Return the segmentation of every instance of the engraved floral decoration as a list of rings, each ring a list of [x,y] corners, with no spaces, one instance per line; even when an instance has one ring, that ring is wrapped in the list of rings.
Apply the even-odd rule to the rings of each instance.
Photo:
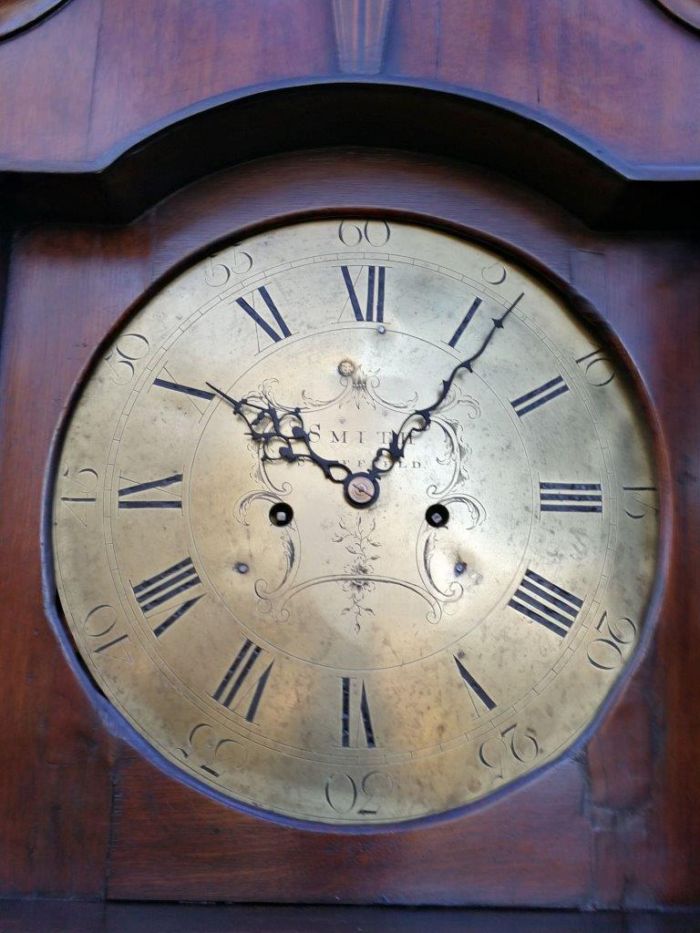
[[[376,537],[376,520],[367,513],[341,518],[332,542],[343,547],[349,558],[338,572],[300,580],[300,540],[295,521],[280,536],[282,564],[280,577],[276,581],[256,580],[255,587],[259,610],[285,623],[290,617],[289,603],[305,590],[321,585],[337,585],[347,596],[347,604],[340,612],[350,617],[355,634],[361,632],[363,620],[375,615],[368,598],[382,584],[408,589],[427,603],[426,622],[438,624],[444,612],[451,613],[463,595],[481,582],[480,576],[467,566],[459,578],[445,578],[436,534],[424,522],[416,534],[416,562],[420,582],[387,576],[376,571],[381,543]],[[296,430],[303,424],[300,414],[351,405],[405,412],[416,404],[417,392],[405,399],[390,401],[380,394],[381,377],[378,371],[367,371],[350,360],[343,360],[337,369],[341,389],[332,398],[320,399],[303,390],[301,408],[287,408],[278,398],[279,383],[275,377],[264,380],[244,401],[249,426],[253,426],[249,443],[253,463],[249,475],[257,488],[243,495],[236,505],[237,520],[246,525],[250,522],[249,511],[254,504],[281,502],[292,490],[292,482],[280,479],[270,467],[273,462],[315,458],[322,468],[336,461],[326,461],[313,451],[306,452],[305,439]],[[430,499],[449,505],[466,531],[475,528],[485,520],[485,507],[467,492],[470,479],[468,465],[473,451],[465,438],[465,422],[481,417],[480,405],[457,384],[451,386],[438,413],[430,417],[433,430],[442,433],[442,449],[435,462],[446,470],[443,479],[433,481],[425,490]],[[295,453],[297,443],[304,447],[304,454]]]
[[[362,515],[357,515],[355,521],[340,519],[338,523],[340,530],[332,539],[334,543],[343,544],[351,559],[344,568],[349,577],[342,582],[342,589],[350,596],[350,604],[342,610],[342,614],[350,613],[354,619],[354,631],[359,632],[361,628],[361,618],[363,614],[374,615],[374,610],[364,604],[365,597],[375,589],[375,584],[372,579],[373,562],[379,559],[379,554],[373,552],[380,548],[381,544],[372,537],[377,525],[374,520]]]

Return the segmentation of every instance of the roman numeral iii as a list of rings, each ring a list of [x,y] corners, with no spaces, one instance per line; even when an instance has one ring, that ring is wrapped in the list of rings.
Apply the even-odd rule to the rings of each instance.
[[[260,702],[267,684],[274,661],[265,666],[264,652],[262,648],[247,638],[231,664],[226,671],[212,698],[227,708],[233,710],[245,709],[244,715],[247,722],[254,722]]]
[[[526,618],[539,624],[561,637],[565,636],[575,621],[583,604],[582,600],[528,568],[508,605]]]
[[[540,506],[541,512],[563,512],[602,513],[602,494],[600,484],[584,483],[564,483],[540,482]]]
[[[384,318],[385,277],[386,267],[363,266],[353,279],[349,266],[341,266],[341,272],[356,321],[383,322]],[[366,298],[363,309],[357,290],[365,271],[367,280],[366,293]]]

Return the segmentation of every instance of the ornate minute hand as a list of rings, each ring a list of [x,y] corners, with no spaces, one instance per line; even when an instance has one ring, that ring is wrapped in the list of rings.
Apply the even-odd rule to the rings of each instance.
[[[458,373],[464,369],[471,372],[473,363],[481,357],[497,330],[523,297],[522,292],[500,318],[494,318],[492,327],[479,348],[471,357],[457,364],[442,385],[442,389],[434,403],[428,407],[415,410],[406,417],[397,431],[392,432],[390,446],[378,448],[368,471],[354,472],[342,461],[325,459],[314,451],[299,408],[274,407],[267,398],[262,399],[268,404],[262,404],[259,397],[235,399],[209,382],[207,386],[229,404],[235,413],[245,421],[251,438],[262,446],[262,459],[271,462],[283,460],[291,463],[306,461],[314,462],[330,481],[343,485],[347,501],[356,508],[364,508],[374,503],[379,495],[379,481],[403,458],[407,444],[413,436],[427,430],[431,422],[431,416],[444,402]],[[421,418],[421,423],[413,426],[404,434],[405,429],[413,418]]]
[[[283,460],[291,463],[305,461],[313,462],[320,468],[328,479],[335,483],[344,484],[353,473],[347,465],[337,460],[330,460],[322,457],[311,448],[309,431],[307,431],[299,408],[277,408],[270,403],[269,399],[263,398],[267,404],[261,404],[259,397],[236,399],[207,381],[206,385],[231,406],[235,414],[242,418],[246,424],[251,438],[261,445],[262,459],[271,462]]]
[[[492,326],[478,350],[470,357],[457,364],[447,378],[443,381],[441,391],[433,404],[424,408],[415,410],[407,415],[397,431],[392,432],[389,445],[378,448],[372,462],[371,467],[366,475],[376,482],[390,471],[403,457],[408,444],[414,436],[423,432],[430,426],[433,413],[444,403],[458,373],[463,370],[473,372],[472,366],[483,354],[498,329],[502,328],[505,320],[524,296],[522,292],[499,318],[492,318]],[[411,420],[418,418],[422,420],[405,431]]]

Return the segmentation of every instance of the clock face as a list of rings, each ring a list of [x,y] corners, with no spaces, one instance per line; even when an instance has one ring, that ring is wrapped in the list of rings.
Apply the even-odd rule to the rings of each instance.
[[[483,798],[560,755],[588,726],[636,648],[655,574],[658,508],[648,429],[618,359],[540,281],[487,249],[434,230],[379,220],[330,220],[290,226],[257,235],[190,267],[142,307],[93,366],[66,428],[55,477],[52,512],[55,574],[62,610],[78,651],[104,694],[156,751],[196,780],[247,806],[326,824],[385,824],[444,812]]]

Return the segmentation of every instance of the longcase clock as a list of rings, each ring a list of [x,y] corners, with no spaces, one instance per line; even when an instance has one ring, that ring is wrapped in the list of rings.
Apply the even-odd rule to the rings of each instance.
[[[532,49],[514,51],[522,9],[301,1],[271,9],[213,2],[195,13],[155,2],[139,7],[137,34],[122,4],[71,2],[0,42],[0,77],[39,53],[44,79],[30,133],[18,131],[31,76],[4,95],[8,129],[0,177],[3,204],[2,497],[2,670],[8,693],[0,815],[12,857],[1,861],[2,894],[85,899],[573,907],[691,906],[699,896],[694,850],[700,831],[690,800],[698,770],[694,559],[697,551],[698,351],[697,174],[692,100],[637,75],[638,58],[612,47],[617,29],[655,46],[657,68],[686,88],[698,85],[697,37],[657,4],[628,0],[624,12],[596,3],[584,22],[567,3],[531,6]],[[646,116],[608,96],[583,51],[603,57],[621,99],[644,97]],[[65,35],[82,38],[70,82],[54,80]],[[564,66],[548,43],[553,21],[582,59]],[[180,49],[175,72],[166,45]]]

